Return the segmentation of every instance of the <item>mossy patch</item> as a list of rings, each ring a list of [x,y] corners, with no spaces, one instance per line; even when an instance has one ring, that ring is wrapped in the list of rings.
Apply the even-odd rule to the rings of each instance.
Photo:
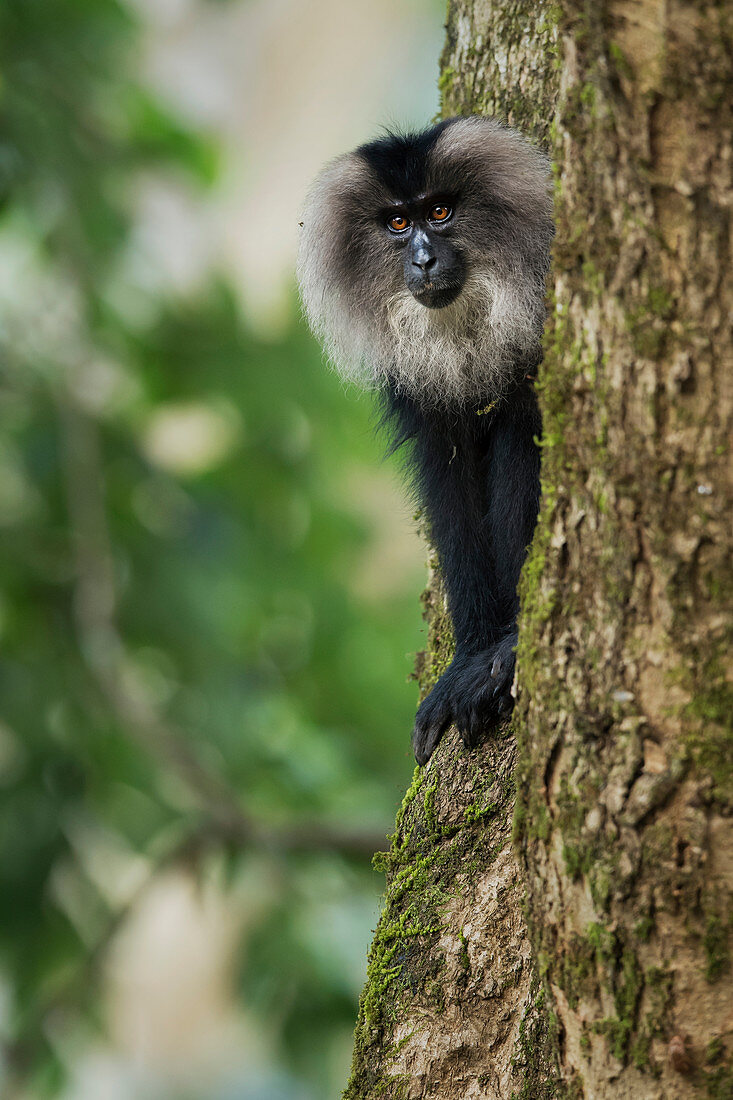
[[[708,913],[703,938],[703,947],[705,955],[705,975],[708,981],[712,983],[718,980],[730,967],[730,942],[733,919],[729,916],[725,918],[718,912],[713,911]]]
[[[702,1074],[707,1096],[711,1100],[733,1100],[733,1061],[721,1037],[717,1036],[708,1043],[705,1059],[705,1065]]]
[[[581,1100],[582,1092],[579,1082],[574,1074],[569,1078],[563,1078],[559,1069],[558,1058],[560,1027],[556,1014],[548,1009],[549,1000],[546,987],[538,969],[530,991],[530,996],[519,1027],[519,1035],[512,1060],[512,1067],[516,1076],[521,1077],[521,1086],[511,1093],[510,1100]]]
[[[345,1094],[346,1100],[371,1100],[378,1096],[400,1096],[390,1068],[399,1049],[387,1038],[398,1022],[406,1017],[414,1001],[440,1015],[446,1006],[445,973],[447,960],[437,945],[444,925],[444,909],[460,888],[459,882],[469,878],[473,867],[488,867],[502,846],[493,836],[489,821],[495,815],[506,815],[513,788],[501,786],[495,773],[487,768],[469,769],[471,800],[460,815],[451,811],[450,821],[444,818],[446,800],[441,798],[441,773],[434,763],[430,769],[417,768],[399,811],[388,851],[375,855],[374,866],[388,875],[384,906],[369,952],[366,983],[362,994],[356,1030],[352,1076]],[[460,962],[466,974],[470,971],[468,942],[460,932]],[[381,1072],[374,1074],[371,1054],[378,1050]]]

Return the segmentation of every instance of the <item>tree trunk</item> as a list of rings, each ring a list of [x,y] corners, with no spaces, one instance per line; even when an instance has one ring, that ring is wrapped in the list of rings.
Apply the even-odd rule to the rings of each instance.
[[[353,1072],[345,1097],[526,1098],[558,1097],[635,1098],[733,1097],[733,992],[729,962],[733,876],[733,803],[729,634],[730,613],[731,503],[727,433],[730,429],[733,295],[728,267],[731,232],[731,15],[724,4],[629,0],[603,3],[452,0],[441,76],[445,113],[497,113],[550,147],[558,171],[557,234],[545,359],[538,385],[544,416],[542,513],[523,577],[517,703],[512,731],[467,754],[451,733],[407,793],[385,864],[388,883],[357,1023]],[[417,671],[425,693],[450,657],[450,631],[437,577],[428,589],[429,648]]]

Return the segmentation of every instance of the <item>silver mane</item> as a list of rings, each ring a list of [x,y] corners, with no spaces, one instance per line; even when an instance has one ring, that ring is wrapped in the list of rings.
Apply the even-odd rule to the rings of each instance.
[[[552,216],[547,159],[518,134],[492,119],[473,117],[450,121],[426,156],[425,174],[431,192],[460,188],[461,213],[453,236],[466,261],[467,277],[458,299],[441,309],[429,309],[419,303],[405,287],[402,265],[387,239],[378,213],[397,198],[359,150],[335,159],[317,178],[306,200],[298,262],[298,278],[306,317],[341,376],[373,389],[388,382],[426,403],[465,403],[498,397],[517,373],[518,364],[537,359],[545,319],[544,296],[552,228]]]

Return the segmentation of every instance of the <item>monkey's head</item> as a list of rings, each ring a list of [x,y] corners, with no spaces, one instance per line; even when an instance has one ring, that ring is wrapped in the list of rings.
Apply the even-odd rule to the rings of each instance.
[[[548,161],[520,135],[490,118],[473,117],[447,120],[419,134],[389,134],[332,161],[316,180],[306,201],[298,265],[300,288],[308,320],[342,374],[372,385],[390,381],[426,403],[463,403],[495,398],[538,357],[544,321],[544,288],[553,230]]]

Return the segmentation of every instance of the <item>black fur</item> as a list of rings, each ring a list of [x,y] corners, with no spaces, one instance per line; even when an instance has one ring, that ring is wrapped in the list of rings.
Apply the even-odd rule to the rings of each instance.
[[[521,137],[490,118],[451,119],[421,133],[383,137],[333,161],[314,185],[306,207],[299,262],[301,290],[308,318],[344,376],[360,378],[380,393],[394,449],[403,448],[416,496],[423,508],[442,569],[456,640],[455,658],[418,710],[413,736],[416,759],[425,764],[447,727],[454,722],[468,747],[511,710],[518,603],[517,582],[538,513],[541,421],[532,381],[541,355],[544,286],[553,229],[547,160]],[[438,200],[450,207],[450,218],[438,225],[431,214]],[[403,212],[408,225],[390,233],[390,210]]]
[[[444,121],[429,129],[415,134],[389,134],[382,138],[362,145],[356,151],[372,168],[380,180],[384,182],[394,195],[416,195],[427,189],[428,183],[427,172],[429,155],[441,133],[449,125],[449,121]],[[456,178],[455,185],[461,182]]]
[[[406,455],[417,497],[427,516],[431,538],[441,565],[456,642],[455,659],[419,708],[412,736],[417,762],[426,763],[447,727],[454,722],[467,746],[472,746],[511,709],[519,575],[535,525],[539,503],[539,449],[536,442],[542,427],[531,377],[536,363],[521,365],[514,386],[487,412],[484,405],[453,409],[425,407],[391,388],[386,395],[384,421],[391,426],[397,443],[407,443]]]

